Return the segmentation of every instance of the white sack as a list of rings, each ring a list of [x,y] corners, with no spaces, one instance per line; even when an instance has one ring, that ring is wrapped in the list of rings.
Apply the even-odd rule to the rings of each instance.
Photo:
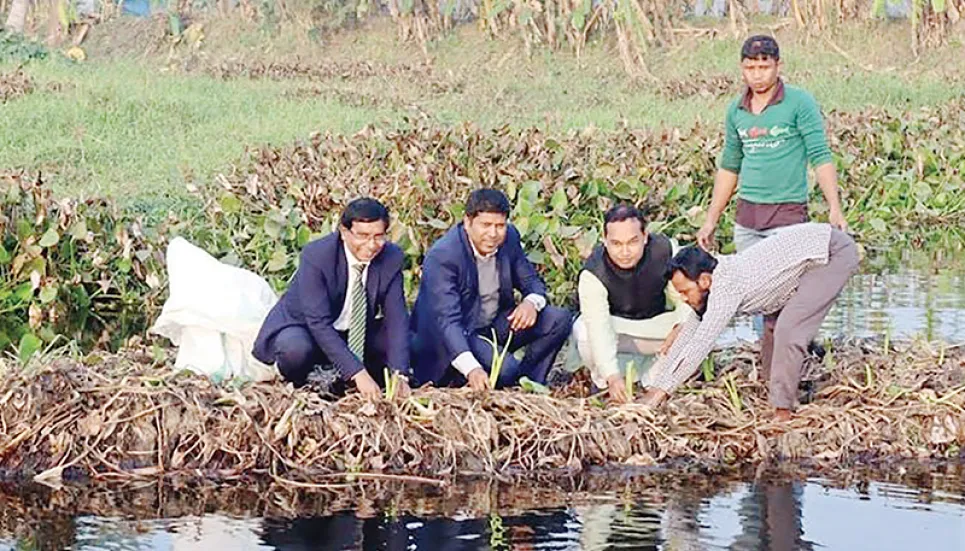
[[[160,315],[149,331],[166,337],[179,347],[175,365],[218,380],[237,378],[265,382],[276,377],[277,370],[260,362],[251,355],[252,346],[263,321],[278,298],[266,281],[252,272],[222,263],[203,250],[179,237],[169,243],[166,259],[170,292]]]

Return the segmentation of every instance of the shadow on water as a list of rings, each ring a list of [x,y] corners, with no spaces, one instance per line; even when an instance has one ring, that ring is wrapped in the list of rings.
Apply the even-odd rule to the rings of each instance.
[[[337,491],[294,490],[252,480],[243,487],[207,485],[185,487],[151,484],[138,488],[66,487],[57,490],[17,487],[0,492],[0,549],[153,550],[322,550],[451,551],[557,549],[610,550],[625,549],[769,551],[824,549],[900,549],[959,550],[965,548],[965,480],[957,467],[922,468],[914,475],[855,472],[832,473],[821,478],[800,478],[784,472],[752,479],[668,471],[634,475],[608,472],[543,483],[505,482],[477,479],[459,480],[444,490],[399,483],[366,484]]]

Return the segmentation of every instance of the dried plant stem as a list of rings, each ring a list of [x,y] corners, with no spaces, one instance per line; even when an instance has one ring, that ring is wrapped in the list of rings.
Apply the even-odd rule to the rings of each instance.
[[[679,460],[719,463],[758,463],[777,456],[840,465],[857,457],[954,457],[965,443],[965,348],[946,347],[943,365],[927,345],[896,345],[887,353],[866,343],[859,346],[835,345],[834,367],[812,362],[802,376],[816,385],[813,402],[800,407],[789,424],[773,424],[766,384],[749,379],[757,356],[745,350],[717,352],[720,374],[712,383],[696,379],[656,412],[636,404],[600,408],[589,397],[589,382],[583,375],[551,395],[506,391],[479,395],[467,389],[420,388],[407,401],[367,401],[356,393],[332,403],[314,393],[279,384],[250,384],[231,390],[204,379],[138,363],[134,351],[108,357],[95,367],[66,357],[53,357],[28,372],[8,371],[0,385],[0,473],[17,473],[55,485],[67,472],[79,469],[94,479],[127,480],[174,476],[236,477],[270,473],[279,484],[291,487],[319,487],[326,480],[401,480],[438,485],[457,473],[535,472],[619,463],[650,464]]]

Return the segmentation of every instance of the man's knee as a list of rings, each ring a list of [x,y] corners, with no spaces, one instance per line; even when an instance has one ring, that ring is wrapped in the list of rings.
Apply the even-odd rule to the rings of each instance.
[[[275,358],[278,369],[286,379],[294,380],[303,378],[302,374],[310,370],[315,357],[314,350],[314,343],[300,335],[290,335],[280,334],[275,344]]]
[[[571,331],[571,335],[574,341],[579,344],[579,343],[588,342],[588,331],[585,320],[581,317],[576,318],[572,324]]]
[[[814,336],[796,327],[791,327],[792,324],[785,325],[781,324],[779,320],[773,332],[772,349],[772,354],[776,357],[783,357],[786,351],[792,351],[803,355]]]
[[[839,257],[839,262],[848,270],[849,274],[853,274],[858,270],[860,262],[860,255],[857,244],[853,238],[848,234],[837,229],[832,229],[832,236],[836,249],[834,256]]]
[[[572,343],[575,347],[577,353],[582,364],[588,367],[593,367],[592,354],[589,341],[589,332],[584,319],[581,315],[573,321],[570,332]]]
[[[540,313],[546,328],[546,334],[562,339],[564,339],[570,335],[572,331],[573,325],[572,315],[569,311],[562,308],[552,306],[548,306]]]

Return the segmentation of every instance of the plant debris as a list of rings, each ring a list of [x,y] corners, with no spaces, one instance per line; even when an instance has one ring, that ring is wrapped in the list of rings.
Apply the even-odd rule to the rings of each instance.
[[[25,96],[31,93],[36,89],[32,78],[25,74],[21,69],[14,71],[0,73],[0,104]]]
[[[666,407],[655,412],[637,403],[614,407],[586,394],[580,380],[550,396],[508,390],[477,394],[469,389],[420,388],[406,401],[367,401],[355,393],[335,402],[325,400],[317,393],[281,384],[217,385],[200,376],[156,366],[147,353],[130,350],[114,356],[58,357],[4,374],[0,387],[0,471],[55,482],[75,472],[96,480],[172,476],[229,478],[262,473],[288,484],[337,482],[348,475],[360,478],[381,473],[446,478],[461,474],[531,474],[543,472],[576,472],[597,465],[652,466],[675,462],[738,466],[776,459],[837,466],[891,459],[958,460],[965,438],[965,348],[931,349],[926,343],[885,349],[868,343],[838,343],[821,364],[810,365],[807,378],[814,387],[812,402],[802,406],[789,424],[772,423],[765,385],[756,380],[756,354],[746,349],[732,350],[712,383],[695,381],[678,392]],[[733,378],[743,408],[733,409],[724,381]]]
[[[693,73],[684,78],[668,80],[663,83],[660,90],[663,96],[672,100],[680,100],[698,96],[705,98],[717,98],[729,95],[736,95],[739,91],[738,80],[730,74],[713,74]]]
[[[292,61],[255,61],[227,60],[205,68],[205,72],[216,78],[226,80],[238,78],[280,80],[301,79],[315,81],[333,80],[354,81],[372,78],[395,78],[404,77],[412,79],[424,79],[432,76],[433,72],[431,66],[424,64],[388,64],[379,62],[361,61],[344,62],[334,61],[306,63],[296,59]]]

